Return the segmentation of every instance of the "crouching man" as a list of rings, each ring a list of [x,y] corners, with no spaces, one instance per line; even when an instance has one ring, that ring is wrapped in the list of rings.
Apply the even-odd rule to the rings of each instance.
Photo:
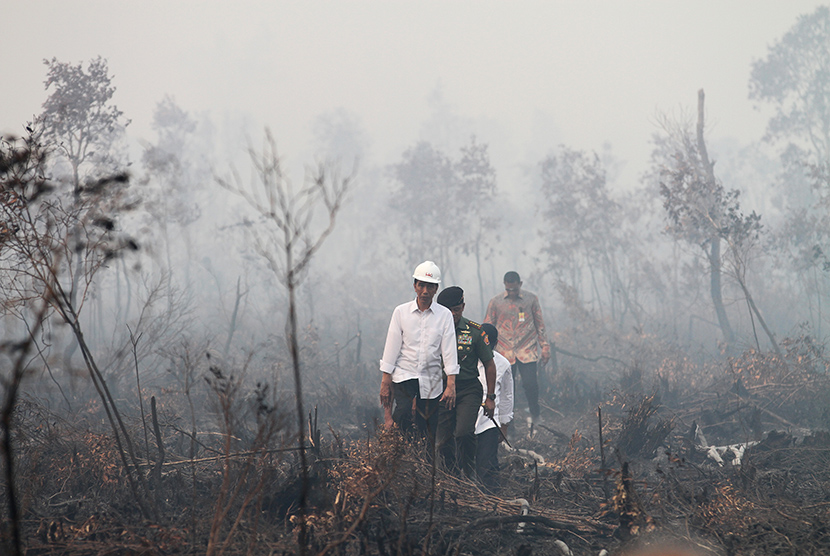
[[[514,383],[510,362],[501,354],[494,349],[493,354],[496,371],[495,394],[495,410],[493,418],[488,417],[484,410],[483,404],[479,411],[476,427],[477,444],[476,459],[476,470],[480,481],[487,491],[494,492],[499,486],[498,446],[502,439],[506,437],[508,427],[513,418]],[[498,331],[492,324],[486,323],[481,327],[489,339],[490,346],[498,346]],[[479,363],[479,379],[482,385],[486,384],[486,372],[483,365]]]

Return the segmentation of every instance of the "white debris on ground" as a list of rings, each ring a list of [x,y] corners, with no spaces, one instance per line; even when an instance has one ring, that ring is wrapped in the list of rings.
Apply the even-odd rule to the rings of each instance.
[[[562,556],[574,556],[572,551],[565,542],[559,540],[555,540],[554,543],[558,549]]]
[[[712,460],[720,466],[726,465],[723,457],[726,453],[730,453],[734,456],[730,463],[734,466],[740,466],[746,449],[759,444],[759,441],[752,441],[741,443],[720,446],[710,445],[707,441],[700,426],[695,423],[694,439],[697,450],[706,454],[708,458]]]
[[[522,456],[527,457],[534,460],[537,464],[541,465],[545,465],[545,460],[543,456],[534,451],[530,450],[523,449],[510,447],[511,446],[504,445],[504,448],[509,452],[516,453]]]
[[[506,501],[506,503],[511,504],[521,504],[520,515],[524,516],[528,515],[530,507],[529,503],[526,499],[521,498],[517,499]],[[517,527],[516,533],[523,533],[525,528],[526,524],[525,522],[520,522]]]

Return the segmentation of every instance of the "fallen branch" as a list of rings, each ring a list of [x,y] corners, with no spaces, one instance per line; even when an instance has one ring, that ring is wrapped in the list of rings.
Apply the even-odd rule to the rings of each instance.
[[[162,463],[163,467],[183,465],[186,464],[212,462],[243,457],[248,457],[255,454],[265,454],[295,451],[299,450],[299,447],[264,450],[250,451],[202,458],[182,460]],[[154,462],[143,462],[138,464],[138,467],[148,467],[156,465]]]
[[[516,519],[504,523],[520,523],[524,521],[532,521],[537,517],[547,519],[553,526],[561,528],[567,527],[569,531],[596,532],[606,533],[613,530],[613,526],[606,524],[588,516],[573,515],[543,507],[534,508],[535,516],[523,515],[515,515],[518,505],[524,505],[525,499],[511,499],[507,500],[484,493],[471,481],[441,473],[439,484],[438,488],[452,495],[453,502],[459,506],[490,512],[502,514],[508,514]]]
[[[626,363],[623,361],[610,356],[601,355],[594,357],[590,357],[578,354],[564,350],[558,347],[554,347],[555,351],[564,355],[575,358],[590,362],[597,362],[604,359],[625,365]]]
[[[452,552],[457,554],[460,551],[462,539],[471,529],[477,532],[484,528],[497,527],[518,523],[533,523],[546,526],[550,529],[568,531],[574,533],[579,533],[580,529],[575,525],[542,516],[520,515],[514,515],[510,516],[497,516],[482,518],[471,522],[459,529],[459,536],[455,544],[455,548]],[[446,554],[451,554],[449,546]],[[609,531],[614,528],[610,526],[607,526]],[[453,528],[448,531],[453,533]]]

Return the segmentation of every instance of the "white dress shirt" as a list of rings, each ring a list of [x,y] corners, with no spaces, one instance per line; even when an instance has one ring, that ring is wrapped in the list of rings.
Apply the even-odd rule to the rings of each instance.
[[[494,350],[493,355],[496,368],[495,403],[494,419],[500,426],[509,423],[513,420],[514,398],[514,384],[511,366],[508,360],[501,354]],[[474,433],[479,434],[497,425],[485,415],[482,407],[479,412]],[[480,361],[478,365],[479,373],[479,379],[484,388],[484,400],[486,400],[487,387],[485,370],[483,365]]]
[[[443,389],[442,370],[448,375],[457,375],[459,370],[454,320],[450,310],[434,301],[429,308],[424,311],[418,310],[417,299],[394,308],[383,353],[380,363],[380,371],[391,374],[393,382],[397,383],[412,379],[418,379],[421,399],[433,399],[441,395]]]

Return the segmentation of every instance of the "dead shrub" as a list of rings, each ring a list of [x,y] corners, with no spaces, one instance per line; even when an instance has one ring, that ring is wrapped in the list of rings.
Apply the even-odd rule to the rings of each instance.
[[[777,417],[802,426],[815,426],[830,427],[830,374],[827,373],[830,363],[824,355],[824,350],[809,335],[796,338],[786,338],[781,344],[785,351],[783,358],[774,353],[748,350],[727,362],[726,384],[721,382],[723,390],[734,394],[737,398],[763,408]]]
[[[653,458],[658,447],[664,444],[667,437],[674,428],[674,420],[661,418],[656,416],[660,404],[659,399],[654,393],[643,397],[629,409],[621,424],[615,444],[617,449],[627,457]]]
[[[552,459],[548,464],[551,468],[565,473],[572,478],[582,478],[597,468],[595,448],[585,442],[581,433],[577,429],[570,438],[565,455],[559,458]]]

